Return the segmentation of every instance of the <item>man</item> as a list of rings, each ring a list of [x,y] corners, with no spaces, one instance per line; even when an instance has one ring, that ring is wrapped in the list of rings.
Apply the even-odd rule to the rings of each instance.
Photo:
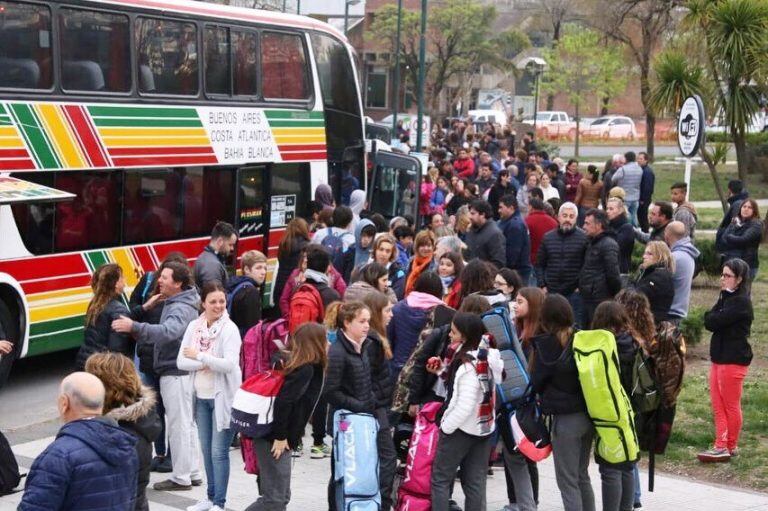
[[[727,200],[730,205],[729,209],[725,214],[717,230],[716,237],[716,245],[720,244],[720,240],[726,228],[732,223],[732,219],[739,215],[742,202],[749,197],[749,193],[743,188],[743,184],[741,180],[735,179],[728,182],[728,196]],[[724,251],[724,248],[719,248],[719,250]]]
[[[608,199],[610,190],[614,185],[613,178],[618,169],[626,163],[624,156],[620,154],[614,154],[611,160],[610,167],[603,173],[602,180],[603,182],[602,197],[601,201],[604,208],[605,207]]]
[[[479,156],[479,164],[480,166],[484,165],[488,165],[492,172],[494,176],[501,170],[501,166],[499,162],[495,160],[488,152],[482,151]]]
[[[535,264],[539,248],[544,236],[550,231],[555,230],[558,226],[558,222],[545,211],[545,204],[541,198],[533,197],[529,200],[529,212],[525,219],[525,223],[529,231],[531,247],[530,262]],[[537,187],[532,190],[540,190]]]
[[[634,230],[628,221],[623,201],[618,198],[610,198],[607,202],[606,213],[609,220],[609,235],[615,239],[619,247],[619,266],[620,274],[624,277],[629,275],[631,271],[631,259],[635,241]]]
[[[697,213],[694,205],[686,200],[688,188],[687,184],[683,182],[676,182],[671,187],[671,202],[676,206],[673,215],[673,221],[677,221],[681,222],[685,225],[687,235],[693,240],[695,232],[695,228],[697,221]]]
[[[478,187],[478,195],[483,196],[485,192],[491,188],[495,183],[490,165],[486,163],[481,163],[479,169],[479,175],[475,182]]]
[[[529,282],[532,273],[530,236],[526,225],[519,211],[516,197],[513,193],[501,197],[498,208],[498,212],[501,219],[498,225],[503,234],[505,239],[506,267],[517,271],[524,283]]]
[[[626,163],[618,169],[612,178],[612,186],[618,186],[625,190],[625,203],[629,213],[629,219],[633,226],[638,226],[637,213],[639,205],[641,184],[643,171],[639,164],[636,161],[636,154],[632,151],[628,151],[624,156]]]
[[[608,235],[607,231],[609,227],[608,217],[603,210],[591,209],[585,214],[584,229],[589,239],[583,266],[579,275],[579,287],[584,304],[582,323],[586,329],[590,327],[596,307],[602,302],[613,298],[621,289],[621,282],[618,259],[619,247],[615,240]]]
[[[538,149],[536,143],[534,139],[535,137],[533,131],[527,131],[523,137],[523,149],[528,155],[535,154]]]
[[[499,172],[498,180],[491,188],[488,197],[488,201],[490,204],[496,220],[498,220],[498,210],[501,197],[508,194],[515,194],[518,189],[518,185],[517,180],[512,177],[509,169],[505,169]],[[516,171],[516,167],[512,165],[509,167]]]
[[[572,305],[578,326],[581,326],[581,299],[577,290],[578,286],[579,272],[583,265],[586,250],[589,240],[586,234],[576,227],[578,215],[578,208],[573,202],[565,202],[559,209],[558,217],[559,227],[545,234],[536,255],[535,268],[538,285],[546,292],[560,294],[566,297]]]
[[[635,228],[635,239],[645,244],[651,241],[664,241],[664,231],[673,218],[673,208],[671,203],[662,201],[657,201],[651,205],[649,213],[649,222],[651,229],[651,233],[643,233],[639,228]]]
[[[233,226],[227,222],[219,221],[215,225],[212,231],[210,241],[201,254],[197,258],[194,265],[194,280],[198,290],[202,290],[203,286],[207,283],[213,281],[219,282],[222,286],[226,286],[228,277],[226,268],[224,262],[229,255],[233,252],[238,239],[237,232]]]
[[[35,459],[26,481],[25,492],[18,507],[19,511],[70,511],[105,509],[120,511],[133,511],[135,504],[139,462],[135,447],[136,437],[119,427],[115,420],[101,416],[106,393],[104,386],[96,376],[82,372],[74,372],[62,380],[57,400],[58,413],[63,424],[54,441]]]
[[[679,326],[680,322],[687,316],[689,308],[691,287],[695,271],[695,261],[700,255],[700,251],[695,247],[687,234],[685,225],[679,221],[672,221],[665,231],[665,241],[670,247],[675,264],[675,270],[673,275],[674,297],[669,314],[670,321]]]
[[[565,200],[566,194],[566,185],[561,176],[560,169],[557,163],[554,162],[549,164],[546,169],[547,174],[550,178],[550,184],[558,190],[559,197],[563,200]]]
[[[191,276],[188,266],[177,262],[170,262],[165,265],[158,278],[158,290],[164,302],[159,324],[140,323],[123,316],[112,322],[112,329],[118,332],[131,333],[138,343],[154,343],[154,371],[160,379],[160,390],[165,409],[170,449],[172,453],[173,472],[168,480],[156,483],[154,489],[160,491],[190,490],[192,486],[203,484],[199,469],[197,432],[193,415],[193,403],[194,391],[192,377],[186,372],[178,369],[176,361],[184,334],[189,324],[199,316],[200,300],[197,290],[191,284]]]
[[[652,168],[649,163],[649,159],[646,151],[638,153],[637,161],[643,171],[640,188],[640,198],[638,210],[638,223],[644,233],[649,231],[648,213],[649,207],[651,203],[655,185],[655,175]]]
[[[475,164],[473,160],[466,149],[463,148],[459,150],[457,158],[453,163],[454,168],[457,176],[462,179],[470,179],[474,178],[475,170]]]
[[[504,246],[505,242],[503,234],[494,221],[490,203],[481,199],[474,199],[469,206],[469,213],[471,228],[466,235],[466,243],[470,252],[470,258],[476,258],[493,263],[498,268],[503,267],[506,259]]]

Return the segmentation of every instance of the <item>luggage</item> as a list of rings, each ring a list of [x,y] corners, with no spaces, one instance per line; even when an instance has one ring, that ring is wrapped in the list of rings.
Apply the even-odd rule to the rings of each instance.
[[[13,493],[14,489],[19,485],[21,478],[18,465],[9,443],[5,436],[0,431],[0,496],[7,495]]]
[[[440,433],[437,421],[437,416],[443,404],[439,402],[431,402],[424,405],[418,413],[408,449],[404,475],[399,487],[396,507],[396,511],[429,511],[431,507],[431,470],[437,450],[437,445]]]
[[[595,452],[596,456],[608,463],[612,464],[637,461],[639,452],[632,408],[629,398],[621,383],[619,362],[615,338],[611,332],[604,330],[586,330],[575,333],[573,344],[573,351],[582,390],[587,405],[588,413],[595,427],[597,438]]]
[[[513,325],[507,307],[496,307],[482,315],[482,319],[488,333],[495,341],[504,365],[504,377],[502,382],[497,383],[497,395],[500,401],[509,411],[514,410],[515,406],[526,401],[530,394],[530,380],[527,368],[527,360],[524,354]]]
[[[354,413],[344,410],[337,410],[334,414],[333,465],[333,477],[336,505],[336,511],[378,511],[381,506],[378,454],[377,445],[378,423],[372,414]]]
[[[279,352],[288,349],[289,342],[288,322],[283,318],[272,321],[263,320],[248,330],[243,339],[241,351],[241,367],[244,381],[255,374],[267,371],[273,367],[275,355]]]

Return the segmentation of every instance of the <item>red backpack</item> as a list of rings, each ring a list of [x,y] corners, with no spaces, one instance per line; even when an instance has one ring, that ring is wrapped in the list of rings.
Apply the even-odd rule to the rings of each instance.
[[[291,297],[288,318],[288,329],[292,335],[302,324],[309,322],[322,322],[324,314],[324,306],[321,295],[315,286],[307,283],[303,283],[296,289]]]

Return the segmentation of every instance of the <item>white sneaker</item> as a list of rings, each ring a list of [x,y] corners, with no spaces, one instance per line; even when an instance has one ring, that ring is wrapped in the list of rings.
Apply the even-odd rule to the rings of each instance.
[[[221,510],[221,508],[214,506],[212,502],[208,500],[203,500],[194,505],[187,507],[185,511],[210,511],[216,509]]]
[[[211,507],[209,511],[225,511],[224,508],[214,505],[215,506]]]

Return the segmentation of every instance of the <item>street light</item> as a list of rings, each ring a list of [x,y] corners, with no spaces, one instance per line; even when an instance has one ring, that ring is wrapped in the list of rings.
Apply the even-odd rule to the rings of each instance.
[[[427,0],[421,0],[421,18],[420,35],[419,58],[419,78],[417,126],[417,132],[416,151],[421,152],[422,148],[424,105],[425,74],[426,54],[426,40],[427,8]]]
[[[361,0],[345,0],[344,26],[344,33],[346,36],[348,29],[349,7],[351,5],[355,5],[359,4]]]
[[[529,57],[522,60],[516,65],[519,70],[524,70],[533,74],[535,78],[535,91],[534,106],[533,127],[534,137],[536,136],[539,93],[540,77],[548,65],[546,61],[539,57]]]

